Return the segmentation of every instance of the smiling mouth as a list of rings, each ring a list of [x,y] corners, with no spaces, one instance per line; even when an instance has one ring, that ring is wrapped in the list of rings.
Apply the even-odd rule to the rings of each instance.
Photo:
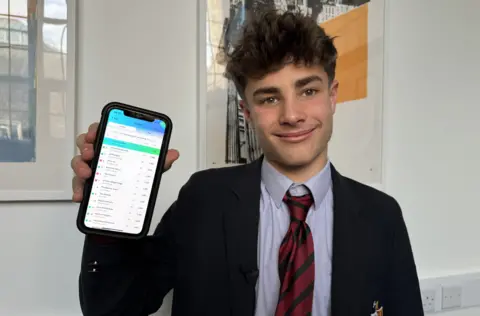
[[[285,133],[275,134],[275,136],[279,137],[281,140],[289,142],[299,142],[304,140],[310,136],[314,130],[316,128],[314,128],[306,130],[293,132]]]

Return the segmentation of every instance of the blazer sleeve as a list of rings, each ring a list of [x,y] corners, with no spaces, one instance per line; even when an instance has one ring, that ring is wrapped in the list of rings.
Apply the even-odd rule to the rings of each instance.
[[[183,208],[187,208],[188,197],[185,196],[186,184],[180,192],[178,199],[164,214],[153,235],[140,240],[129,241],[113,239],[108,242],[100,242],[92,236],[86,236],[84,246],[79,279],[79,295],[81,308],[84,316],[114,316],[146,316],[154,313],[161,307],[164,297],[175,286],[176,274],[176,239],[175,235],[176,225],[176,214],[181,213]]]
[[[386,315],[403,316],[407,315],[412,316],[422,316],[424,315],[418,276],[416,266],[412,249],[406,226],[401,209],[395,200],[394,210],[395,208],[395,214],[393,222],[393,236],[391,252],[390,271],[390,278],[388,295],[389,299],[388,310],[384,310]]]

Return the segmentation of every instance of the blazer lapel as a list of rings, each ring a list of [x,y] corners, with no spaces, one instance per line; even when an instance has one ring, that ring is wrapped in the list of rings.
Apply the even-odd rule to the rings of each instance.
[[[339,174],[332,165],[332,178],[334,202],[333,252],[332,275],[331,302],[332,316],[347,315],[358,315],[358,305],[359,296],[365,283],[367,254],[366,248],[368,244],[365,234],[366,224],[361,220],[359,203],[356,203],[355,196],[345,178]]]
[[[226,253],[229,270],[230,285],[231,315],[254,315],[256,298],[256,285],[259,273],[257,261],[257,248],[260,200],[261,188],[261,164],[263,157],[247,165],[241,166],[237,171],[239,175],[235,174],[231,180],[235,182],[232,187],[231,208],[224,210],[224,230],[226,245]]]

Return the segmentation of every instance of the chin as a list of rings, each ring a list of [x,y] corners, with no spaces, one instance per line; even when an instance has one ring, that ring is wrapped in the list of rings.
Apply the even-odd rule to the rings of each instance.
[[[296,144],[286,145],[275,140],[268,142],[260,142],[260,146],[264,148],[264,154],[267,159],[289,169],[298,169],[312,164],[321,157],[325,147],[317,145],[322,142],[317,138]]]
[[[305,154],[295,153],[293,154],[283,154],[285,155],[280,154],[276,157],[278,157],[277,161],[282,165],[288,168],[290,168],[295,169],[304,167],[311,164],[318,156],[319,155],[309,154]]]

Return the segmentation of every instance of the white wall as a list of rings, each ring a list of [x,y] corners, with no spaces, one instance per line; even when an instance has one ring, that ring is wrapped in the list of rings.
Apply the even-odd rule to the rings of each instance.
[[[387,5],[385,107],[384,164],[386,190],[397,198],[403,207],[421,278],[480,270],[480,253],[475,245],[480,238],[478,201],[480,166],[480,126],[477,121],[480,114],[476,93],[480,84],[478,55],[480,51],[478,36],[480,3],[476,0],[449,1],[445,0],[389,0]],[[164,178],[158,205],[157,220],[176,196],[178,189],[196,169],[197,144],[196,139],[197,118],[196,81],[196,24],[197,8],[192,1],[140,1],[134,5],[128,0],[82,0],[79,6],[79,63],[78,132],[86,130],[89,123],[98,119],[100,109],[107,101],[118,100],[167,112],[176,123],[171,146],[180,150],[181,156],[175,167]],[[77,284],[82,238],[74,226],[77,206],[70,203],[15,204],[0,204],[1,257],[0,266],[0,314],[16,316],[48,315],[79,316]],[[476,316],[480,308],[443,314],[450,316]]]

